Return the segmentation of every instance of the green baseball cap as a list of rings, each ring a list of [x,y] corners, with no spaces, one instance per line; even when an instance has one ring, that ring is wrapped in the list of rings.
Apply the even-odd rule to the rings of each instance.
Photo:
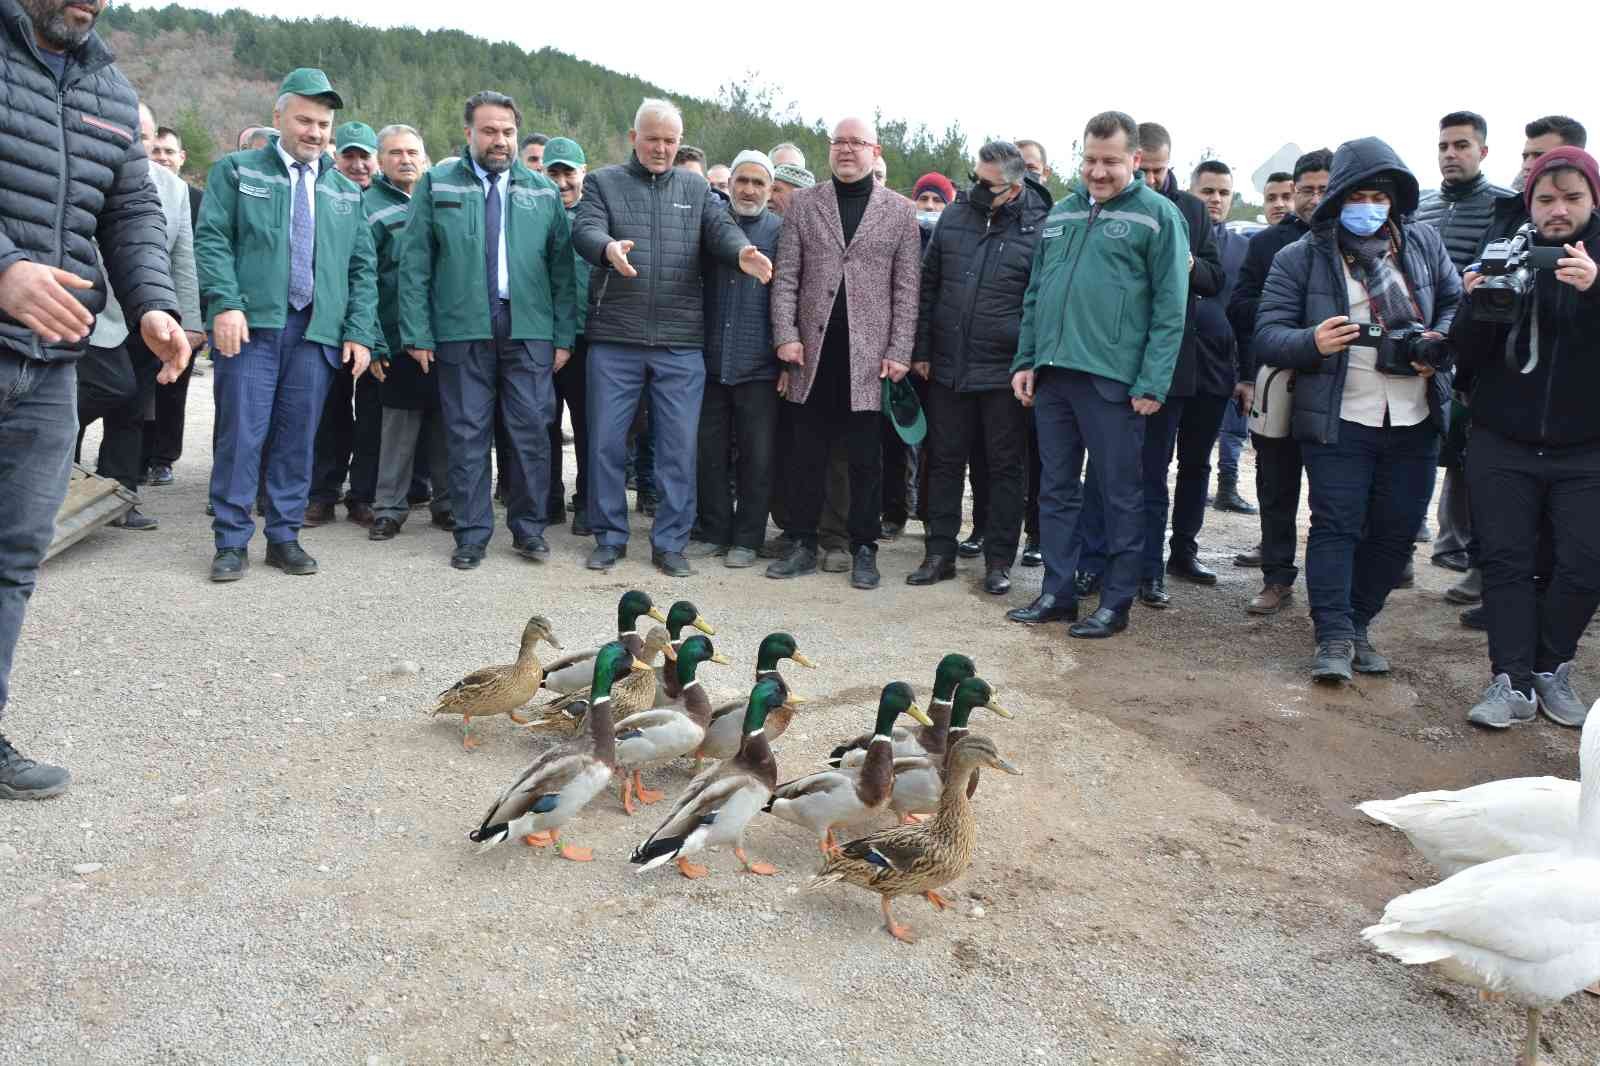
[[[576,141],[565,137],[556,137],[546,143],[543,158],[543,165],[547,171],[553,165],[562,165],[575,169],[586,164],[586,157],[582,148]]]
[[[304,97],[325,99],[333,109],[340,109],[344,107],[342,99],[333,89],[326,74],[322,70],[314,68],[297,68],[284,77],[279,89],[279,95],[290,93]]]
[[[335,140],[336,152],[342,154],[345,149],[351,147],[358,147],[363,149],[370,155],[376,156],[378,149],[376,134],[368,124],[357,121],[352,121],[340,125],[335,132]]]
[[[905,444],[915,446],[922,442],[926,434],[926,420],[916,393],[910,381],[904,378],[897,383],[886,377],[882,381],[881,406],[884,413],[891,421],[897,433]]]

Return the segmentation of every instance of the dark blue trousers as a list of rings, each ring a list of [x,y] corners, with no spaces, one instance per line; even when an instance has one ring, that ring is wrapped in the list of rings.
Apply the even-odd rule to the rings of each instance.
[[[1080,479],[1086,452],[1103,471],[1097,498],[1106,520],[1109,552],[1099,605],[1119,611],[1128,609],[1137,590],[1144,531],[1143,485],[1140,458],[1148,420],[1132,411],[1125,385],[1077,371],[1046,368],[1036,374],[1034,412],[1041,466],[1039,500],[1040,530],[1046,570],[1042,591],[1064,602],[1076,598],[1071,582],[1078,563],[1078,526],[1085,495]]]
[[[1239,460],[1248,436],[1248,414],[1230,399],[1226,406],[1218,439],[1218,470],[1222,476],[1237,478]]]
[[[654,453],[653,486],[659,500],[651,538],[655,550],[681,552],[687,545],[696,513],[698,429],[706,375],[703,352],[699,349],[682,349],[591,341],[588,354],[589,440],[590,495],[588,517],[599,545],[625,546],[630,536],[624,471],[628,432],[648,379]],[[638,471],[640,491],[645,491],[645,470]]]
[[[1336,442],[1329,444],[1302,442],[1301,449],[1310,486],[1311,525],[1307,544],[1305,570],[1309,604],[1317,640],[1349,639],[1365,631],[1400,578],[1413,549],[1413,539],[1427,509],[1434,487],[1440,435],[1430,420],[1408,427],[1370,427],[1341,419]]]
[[[551,341],[509,340],[509,308],[500,301],[492,317],[494,336],[491,340],[439,343],[437,369],[449,460],[449,488],[456,525],[454,535],[457,546],[487,546],[493,533],[494,515],[490,468],[497,413],[505,432],[506,451],[501,476],[507,511],[507,524],[516,545],[544,532],[548,519],[550,463],[549,427],[555,413],[554,376],[554,348]]]
[[[4,713],[9,694],[8,681],[26,607],[35,586],[38,568],[53,537],[55,517],[67,491],[77,428],[77,383],[74,363],[42,363],[0,348],[0,718]]]
[[[1170,501],[1167,479],[1185,404],[1184,398],[1170,398],[1154,416],[1140,416],[1144,426],[1140,457],[1142,486],[1143,534],[1139,578],[1152,581],[1162,573],[1164,547]],[[1086,477],[1086,499],[1079,527],[1080,547],[1078,569],[1095,574],[1105,573],[1107,566],[1107,538],[1103,494],[1099,491],[1097,463],[1091,458]]]
[[[256,530],[251,509],[264,482],[267,508],[265,534],[268,544],[295,541],[301,526],[311,481],[315,436],[340,353],[336,349],[304,338],[312,312],[309,306],[304,311],[289,310],[282,329],[253,328],[237,356],[216,358],[214,375],[215,443],[210,489],[216,549],[245,549]]]

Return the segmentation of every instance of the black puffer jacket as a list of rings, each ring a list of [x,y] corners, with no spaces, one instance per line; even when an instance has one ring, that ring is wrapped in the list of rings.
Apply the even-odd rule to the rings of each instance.
[[[708,256],[703,263],[705,280],[704,319],[706,326],[705,355],[708,379],[729,386],[756,381],[776,381],[780,370],[771,333],[769,287],[735,267]],[[774,258],[783,223],[782,217],[769,209],[754,217],[740,217],[729,207],[724,208],[750,241],[770,259]]]
[[[1179,189],[1174,174],[1169,171],[1164,186],[1160,190],[1177,208],[1187,224],[1190,251],[1193,261],[1190,272],[1185,331],[1168,394],[1172,399],[1196,395],[1198,381],[1198,347],[1196,316],[1199,300],[1204,297],[1216,297],[1223,287],[1223,272],[1208,213],[1203,202],[1196,197]]]
[[[1470,182],[1446,185],[1422,199],[1412,221],[1433,225],[1444,239],[1449,256],[1459,271],[1463,269],[1475,259],[1481,240],[1492,224],[1497,201],[1501,196],[1512,195],[1509,190],[1493,185],[1484,175],[1480,174]]]
[[[1278,223],[1252,235],[1243,264],[1227,302],[1227,315],[1239,348],[1239,372],[1242,380],[1255,381],[1258,361],[1252,350],[1259,300],[1274,259],[1278,252],[1297,241],[1311,230],[1297,214],[1291,212]]]
[[[972,206],[964,190],[941,215],[923,254],[919,314],[914,361],[931,363],[931,380],[960,393],[1010,389],[1011,365],[1017,349],[1023,303],[1041,227],[1054,202],[1045,188],[1028,178],[1020,197],[1002,206],[992,217]]]
[[[1418,201],[1418,184],[1400,160],[1380,139],[1366,138],[1341,145],[1335,155],[1328,192],[1314,214],[1312,233],[1277,253],[1259,303],[1253,347],[1260,363],[1296,369],[1292,433],[1299,441],[1325,444],[1336,443],[1348,362],[1347,350],[1325,357],[1316,349],[1315,328],[1327,318],[1349,314],[1348,289],[1336,231],[1343,201],[1361,180],[1386,171],[1398,175],[1398,191],[1390,213],[1396,219],[1411,215]],[[1398,223],[1402,269],[1420,313],[1419,321],[1436,331],[1448,334],[1462,294],[1462,283],[1437,230],[1430,226]],[[1452,376],[1447,368],[1429,378],[1428,398],[1435,426],[1442,432],[1448,428]]]
[[[110,280],[133,329],[147,310],[177,311],[166,243],[164,214],[138,134],[137,95],[113,64],[113,56],[95,33],[69,57],[61,87],[39,53],[30,20],[15,0],[0,0],[0,199],[0,272],[22,259],[64,269],[94,282],[93,290],[69,290],[96,315],[105,307],[106,287],[96,256],[95,240],[103,251]],[[84,344],[43,344],[33,332],[0,311],[0,348],[49,362],[73,360],[83,353]]]
[[[577,252],[599,269],[591,276],[585,334],[590,342],[701,349],[704,344],[701,254],[734,264],[747,241],[722,200],[701,176],[677,167],[657,176],[631,156],[626,163],[604,167],[587,175],[573,224],[572,242]],[[604,255],[608,243],[625,240],[635,242],[628,258],[638,276],[626,279],[611,268]]]

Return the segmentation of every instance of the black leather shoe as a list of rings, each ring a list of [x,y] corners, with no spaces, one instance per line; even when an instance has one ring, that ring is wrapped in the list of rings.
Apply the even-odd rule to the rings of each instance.
[[[687,560],[681,552],[672,551],[652,550],[652,561],[657,569],[668,576],[679,577],[692,576],[693,572]]]
[[[1151,580],[1141,581],[1138,592],[1138,598],[1140,602],[1149,607],[1157,609],[1164,609],[1170,606],[1171,601],[1170,594],[1166,591],[1163,578],[1158,577]]]
[[[787,555],[770,563],[766,570],[766,576],[775,579],[787,579],[816,573],[818,566],[818,554],[816,548],[797,542],[790,547]]]
[[[531,560],[541,562],[546,561],[550,554],[550,549],[543,535],[534,535],[526,540],[514,545],[513,549],[518,555]]]
[[[172,467],[167,464],[158,463],[151,466],[145,479],[145,483],[154,486],[162,486],[171,485],[174,481]]]
[[[1039,624],[1059,621],[1076,622],[1078,615],[1078,605],[1076,600],[1060,601],[1052,594],[1041,594],[1028,607],[1014,608],[1006,613],[1006,619],[1026,624]]]
[[[1087,618],[1068,627],[1069,636],[1082,639],[1101,639],[1110,637],[1125,630],[1128,624],[1128,615],[1126,611],[1119,612],[1103,607],[1098,609]]]
[[[248,558],[245,549],[220,549],[215,555],[210,571],[210,579],[214,582],[229,582],[241,579],[248,569]]]
[[[400,524],[396,519],[389,517],[380,517],[375,520],[368,533],[368,539],[372,541],[385,541],[393,539],[400,531]]]
[[[1404,568],[1395,586],[1395,590],[1411,589],[1415,587],[1415,576],[1414,559],[1408,558]]]
[[[930,554],[926,556],[920,566],[905,578],[907,585],[920,586],[930,585],[942,581],[954,579],[956,575],[956,567],[954,559],[947,556]]]
[[[278,543],[268,543],[265,555],[265,564],[282,570],[287,574],[298,576],[305,576],[317,573],[318,567],[316,560],[303,550],[297,540]]]
[[[586,567],[591,570],[606,571],[615,566],[617,562],[626,557],[626,546],[598,545],[590,554],[586,562]]]
[[[1463,627],[1478,631],[1487,631],[1486,608],[1480,605],[1462,612],[1459,617],[1459,622]]]
[[[485,547],[481,545],[458,545],[450,558],[450,565],[454,568],[461,570],[474,570],[478,568],[485,556]]]
[[[1045,563],[1041,548],[1034,542],[1029,541],[1025,546],[1021,556],[1021,565],[1030,568],[1040,567]]]
[[[308,528],[315,528],[332,522],[336,520],[335,504],[333,502],[311,501],[306,506],[302,520],[302,526]],[[258,499],[257,506],[258,515],[265,512]]]
[[[143,515],[136,506],[131,508],[123,515],[109,524],[114,527],[136,531],[153,531],[159,528],[159,520],[151,516]]]
[[[880,583],[880,575],[876,565],[876,552],[872,547],[863,546],[855,550],[851,572],[850,583],[853,588],[865,590],[876,589]]]
[[[1436,554],[1431,558],[1434,565],[1457,572],[1465,573],[1471,569],[1470,559],[1466,550],[1458,550]]]
[[[593,536],[593,531],[582,512],[574,512],[571,523],[571,531],[574,536],[583,537]]]
[[[70,786],[71,774],[63,768],[29,759],[16,749],[4,735],[0,733],[0,799],[17,800],[41,800],[61,795]]]
[[[1263,562],[1261,544],[1257,545],[1247,551],[1236,554],[1233,561],[1235,566],[1243,568],[1260,568]]]
[[[975,558],[982,554],[984,543],[984,536],[974,529],[973,534],[958,545],[958,555],[963,558]]]
[[[988,566],[983,584],[983,590],[987,593],[994,595],[1003,595],[1010,591],[1011,583],[1007,567],[995,564]]]
[[[447,512],[434,516],[430,521],[433,526],[442,530],[451,531],[455,530],[456,524],[453,513]]]
[[[1073,581],[1074,591],[1079,599],[1084,599],[1093,595],[1100,589],[1102,582],[1102,574],[1092,573],[1080,570],[1075,573]]]
[[[1174,555],[1169,559],[1166,569],[1168,575],[1196,584],[1211,586],[1217,583],[1217,574],[1199,563],[1195,557]]]

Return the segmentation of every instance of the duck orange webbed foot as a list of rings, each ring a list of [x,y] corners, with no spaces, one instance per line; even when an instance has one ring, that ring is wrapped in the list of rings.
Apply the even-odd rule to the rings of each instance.
[[[693,863],[681,856],[674,861],[682,876],[688,879],[699,879],[709,876],[709,869],[704,865]]]
[[[939,910],[949,909],[950,903],[936,891],[930,890],[923,893],[923,895],[928,901],[932,905]]]
[[[881,899],[881,906],[887,932],[896,939],[908,944],[916,944],[916,939],[910,928],[895,921],[890,908],[890,898],[884,895]]]
[[[774,865],[764,862],[750,862],[742,848],[736,848],[734,854],[747,872],[762,876],[768,876],[775,875],[778,871]]]
[[[661,791],[648,789],[644,786],[639,771],[635,771],[633,777],[633,788],[635,797],[642,805],[651,805],[660,801],[665,798],[665,793]]]
[[[528,846],[541,848],[550,846],[555,840],[553,832],[548,830],[525,835],[522,839],[523,843]]]

